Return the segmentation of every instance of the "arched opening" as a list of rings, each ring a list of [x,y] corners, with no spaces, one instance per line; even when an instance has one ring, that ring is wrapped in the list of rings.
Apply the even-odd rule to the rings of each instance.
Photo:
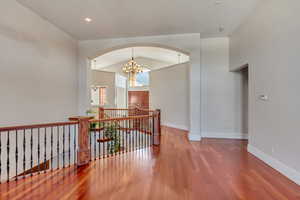
[[[153,47],[165,49],[178,52],[184,54],[188,56],[190,55],[190,52],[183,50],[179,48],[174,47],[162,44],[156,43],[132,43],[130,44],[120,45],[109,48],[104,49],[97,52],[98,53],[93,56],[90,56],[89,59],[92,60],[103,55],[108,53],[111,52],[122,49],[130,48],[143,47]]]
[[[162,121],[164,125],[180,127],[184,129],[188,129],[189,123],[189,76],[190,58],[189,53],[178,49],[155,44],[130,44],[116,47],[104,50],[99,53],[90,59],[90,63],[91,79],[89,84],[90,90],[91,105],[97,112],[97,107],[102,106],[109,108],[126,108],[139,107],[142,109],[154,109],[158,108],[163,110],[162,115]],[[141,67],[141,71],[135,73],[124,70],[125,66],[132,62]],[[134,73],[134,79],[132,76]]]

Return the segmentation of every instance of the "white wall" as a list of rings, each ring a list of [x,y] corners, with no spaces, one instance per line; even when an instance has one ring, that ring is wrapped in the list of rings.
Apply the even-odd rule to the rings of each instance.
[[[127,108],[127,79],[126,77],[119,74],[116,74],[116,103],[117,103],[116,107],[119,108]]]
[[[66,120],[69,117],[77,114],[77,90],[77,42],[71,38],[71,37],[15,1],[9,0],[2,0],[0,8],[1,15],[0,20],[0,96],[0,126],[14,125]]]
[[[116,106],[116,102],[115,100],[116,94],[115,77],[115,73],[111,72],[107,72],[95,70],[92,70],[91,77],[91,85],[89,86],[104,86],[108,88],[106,89],[107,95],[107,104],[104,106],[112,108]]]
[[[150,107],[153,109],[161,109],[161,116],[162,124],[168,126],[185,130],[189,130],[189,63],[183,63],[185,64],[180,64],[154,71],[150,71]]]
[[[117,106],[115,107],[120,108],[127,108],[127,90],[126,88],[116,87],[116,92],[117,96],[116,100],[117,102]]]
[[[242,76],[238,73],[229,72],[229,39],[225,37],[223,38],[213,38],[201,39],[201,62],[202,70],[201,93],[202,103],[201,107],[202,121],[202,134],[204,137],[227,138],[247,138],[247,131],[243,130],[242,123],[242,113],[243,109],[242,100]]]
[[[41,123],[61,121],[67,121],[70,116],[77,115],[78,78],[77,57],[77,42],[69,36],[54,26],[13,0],[2,0],[0,8],[1,17],[0,18],[0,96],[0,127],[24,124]],[[2,132],[0,135],[2,143],[2,152],[1,156],[2,170],[0,180],[6,178],[6,173],[7,149],[4,143],[9,135],[10,139],[10,177],[14,176],[16,165],[14,152],[16,144],[16,138],[15,133]],[[23,168],[23,134],[23,130],[18,132],[19,157],[18,164],[18,174]],[[30,169],[30,131],[26,131],[26,159],[25,170]],[[37,130],[35,128],[33,142],[33,166],[37,166]],[[62,141],[62,134],[57,135],[56,131],[54,131],[54,142]],[[48,128],[46,136],[49,136],[47,145],[47,149],[50,149],[50,131]],[[41,144],[44,138],[43,129],[40,138]],[[44,145],[41,146],[41,155],[44,155]],[[48,150],[46,160],[50,158],[50,153]],[[53,155],[55,156],[59,153],[54,149]],[[73,131],[69,136],[74,137]]]
[[[294,0],[276,0],[272,1],[268,0],[266,1],[261,1],[257,8],[247,20],[233,33],[230,43],[230,69],[234,70],[245,63],[249,63],[249,88],[250,92],[249,113],[249,145],[248,149],[257,156],[296,182],[300,184],[300,152],[299,143],[300,139],[299,128],[300,97],[299,92],[300,81],[299,76],[300,72],[299,61],[300,43],[299,39],[300,27],[300,1]],[[269,101],[262,101],[257,97],[264,94],[269,97]]]
[[[88,85],[90,85],[91,75],[90,71],[89,58],[94,58],[102,53],[106,52],[107,50],[122,46],[135,46],[138,44],[154,44],[158,46],[166,46],[185,51],[190,53],[190,99],[190,109],[190,134],[189,136],[191,140],[200,140],[201,136],[200,135],[201,130],[200,129],[200,100],[200,72],[200,34],[182,34],[180,35],[173,35],[155,36],[143,37],[127,38],[111,39],[95,40],[83,41],[79,42],[79,49],[80,53],[79,60],[79,110],[82,115],[88,107],[90,100],[86,98],[89,97]]]

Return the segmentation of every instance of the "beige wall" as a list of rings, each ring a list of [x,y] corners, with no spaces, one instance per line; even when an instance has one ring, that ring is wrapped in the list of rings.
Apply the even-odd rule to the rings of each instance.
[[[243,124],[243,112],[245,111],[243,103],[243,92],[242,75],[238,73],[229,72],[229,38],[225,37],[218,38],[213,38],[201,39],[201,64],[202,68],[201,87],[201,97],[202,101],[201,110],[202,118],[202,134],[204,137],[221,138],[247,138],[247,130],[244,129]]]
[[[107,103],[106,107],[110,107],[112,108],[116,106],[115,103],[116,90],[115,83],[115,73],[111,72],[107,72],[95,70],[92,70],[92,75],[91,86],[103,86],[107,87]]]
[[[77,84],[78,79],[77,64],[77,42],[68,35],[57,28],[15,1],[9,0],[2,0],[0,8],[1,15],[0,20],[0,96],[0,126],[35,123],[65,120],[70,116],[77,114],[77,93],[78,89]]]
[[[234,70],[247,63],[249,64],[249,90],[250,94],[249,111],[249,145],[248,149],[257,156],[296,182],[300,184],[300,147],[299,121],[300,101],[299,89],[300,81],[299,76],[300,72],[299,61],[300,43],[299,39],[300,27],[300,1],[294,0],[267,0],[261,2],[252,14],[232,35],[230,43],[230,69]],[[270,98],[265,102],[258,97],[261,95],[266,95]]]
[[[0,13],[0,89],[0,127],[6,126],[63,121],[68,121],[68,117],[73,116],[78,114],[77,103],[78,88],[77,47],[77,42],[69,36],[54,26],[13,0],[1,0]],[[7,148],[3,145],[3,141],[7,141],[7,136],[4,132],[0,135],[2,143],[1,166],[2,172],[0,176],[0,180],[6,180]],[[17,143],[15,134],[9,134],[11,151],[15,148],[16,144],[19,144],[19,155],[23,155],[23,141],[20,136]],[[11,152],[9,158],[10,162],[10,177],[14,177],[16,168],[15,155]],[[25,132],[26,141],[26,158],[29,159],[30,146],[29,142],[30,134],[29,130]],[[47,129],[47,134],[43,133],[45,129],[40,129],[40,134],[43,141],[45,135],[48,137],[47,141],[50,141],[50,134],[51,130]],[[57,133],[55,128],[53,141],[62,140],[62,135]],[[32,151],[33,164],[37,163],[37,151]],[[23,163],[18,162],[18,174],[23,170]],[[32,139],[33,147],[37,147],[37,136]],[[30,162],[25,162],[25,170],[31,169]],[[44,155],[45,149],[43,144],[40,149],[41,155]],[[47,159],[50,159],[50,150],[46,154]],[[58,153],[54,149],[53,151],[54,158]],[[32,134],[37,135],[36,128]],[[23,130],[16,135],[24,134]],[[50,149],[49,142],[46,149]],[[73,132],[69,135],[73,138]]]
[[[154,109],[161,109],[162,120],[162,124],[164,125],[182,129],[189,130],[189,73],[189,64],[185,63],[158,70],[152,71],[150,73],[150,107]]]
[[[116,107],[119,108],[127,108],[127,90],[126,88],[116,87],[117,99],[116,97],[117,105]]]

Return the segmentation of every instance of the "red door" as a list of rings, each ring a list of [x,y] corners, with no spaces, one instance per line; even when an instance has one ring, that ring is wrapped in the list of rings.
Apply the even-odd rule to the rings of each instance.
[[[149,91],[128,91],[128,105],[130,109],[134,109],[132,114],[131,112],[129,115],[149,115],[149,112],[145,111],[138,111],[135,109],[134,108],[138,107],[138,108],[146,110],[149,110]],[[148,124],[149,126],[149,122],[146,120],[142,120],[142,122],[138,120],[137,119],[134,123],[134,127],[142,127],[140,126],[147,127]]]
[[[143,109],[149,109],[149,91],[128,91],[128,104],[129,108],[133,108],[137,107]]]

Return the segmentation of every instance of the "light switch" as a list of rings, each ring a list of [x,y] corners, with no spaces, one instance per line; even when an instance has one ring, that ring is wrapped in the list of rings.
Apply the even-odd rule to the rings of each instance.
[[[259,95],[259,99],[263,101],[268,101],[269,99],[267,95]]]

